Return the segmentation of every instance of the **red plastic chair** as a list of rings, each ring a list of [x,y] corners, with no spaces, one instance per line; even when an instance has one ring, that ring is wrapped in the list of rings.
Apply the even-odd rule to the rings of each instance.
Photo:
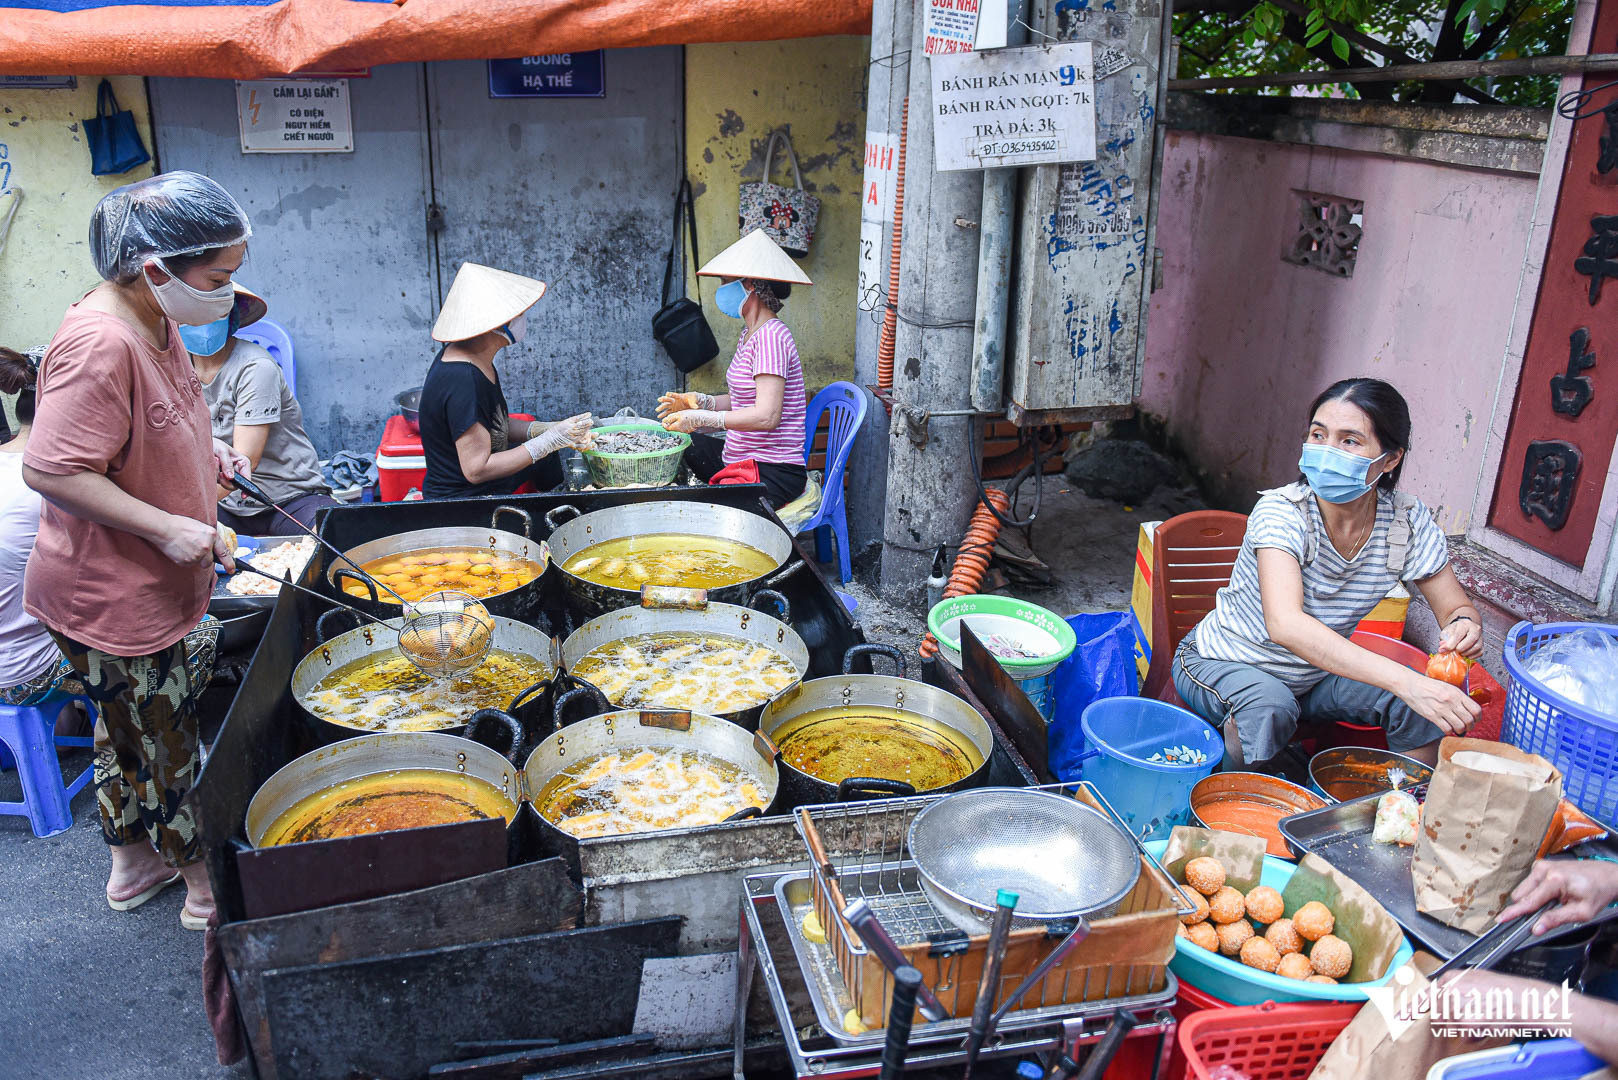
[[[1172,681],[1172,659],[1181,641],[1215,605],[1217,591],[1227,585],[1245,536],[1247,516],[1224,511],[1204,510],[1177,515],[1158,526],[1154,539],[1152,562],[1152,656],[1141,695],[1184,707]]]

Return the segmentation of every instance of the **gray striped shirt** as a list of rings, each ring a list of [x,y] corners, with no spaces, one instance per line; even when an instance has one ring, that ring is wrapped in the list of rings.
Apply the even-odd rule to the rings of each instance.
[[[1447,541],[1426,507],[1417,500],[1410,510],[1411,538],[1403,575],[1388,568],[1389,530],[1396,516],[1391,495],[1378,490],[1376,520],[1370,537],[1354,559],[1345,559],[1329,541],[1314,497],[1306,498],[1301,509],[1277,492],[1264,492],[1250,516],[1246,534],[1228,585],[1218,591],[1215,608],[1195,629],[1194,649],[1205,658],[1251,664],[1279,679],[1296,694],[1306,692],[1326,674],[1269,639],[1263,613],[1256,557],[1258,548],[1275,548],[1291,554],[1301,565],[1304,590],[1303,611],[1346,638],[1399,581],[1421,581],[1439,572],[1448,564]],[[1314,535],[1314,559],[1305,565],[1309,534]]]

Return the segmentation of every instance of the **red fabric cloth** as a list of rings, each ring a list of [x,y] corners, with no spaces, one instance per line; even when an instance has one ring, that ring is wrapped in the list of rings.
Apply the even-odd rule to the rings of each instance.
[[[733,463],[714,473],[709,481],[709,485],[736,484],[751,484],[760,482],[758,463],[751,458]]]
[[[237,1010],[233,987],[230,982],[222,949],[218,943],[216,931],[221,922],[217,910],[209,919],[208,929],[204,932],[203,989],[205,1011],[215,1038],[218,1064],[228,1066],[238,1061],[246,1054],[246,1041]]]

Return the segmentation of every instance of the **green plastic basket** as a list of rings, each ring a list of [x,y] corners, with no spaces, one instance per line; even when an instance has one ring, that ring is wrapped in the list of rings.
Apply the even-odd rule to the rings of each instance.
[[[590,450],[581,452],[594,485],[600,489],[633,485],[666,486],[674,482],[686,449],[690,446],[691,440],[688,434],[666,431],[658,422],[642,420],[596,426],[592,432],[597,436],[623,431],[647,431],[676,438],[679,442],[667,449],[649,453],[622,454]]]

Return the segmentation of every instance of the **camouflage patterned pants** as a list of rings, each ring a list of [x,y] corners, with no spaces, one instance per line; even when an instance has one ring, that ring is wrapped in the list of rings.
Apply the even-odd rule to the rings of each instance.
[[[96,726],[94,775],[103,833],[108,844],[115,846],[150,841],[167,864],[180,868],[201,858],[193,802],[188,796],[200,767],[197,701],[212,676],[220,624],[210,616],[178,643],[153,655],[117,657],[52,631],[52,635],[83,683],[85,694],[96,706],[101,718]]]

